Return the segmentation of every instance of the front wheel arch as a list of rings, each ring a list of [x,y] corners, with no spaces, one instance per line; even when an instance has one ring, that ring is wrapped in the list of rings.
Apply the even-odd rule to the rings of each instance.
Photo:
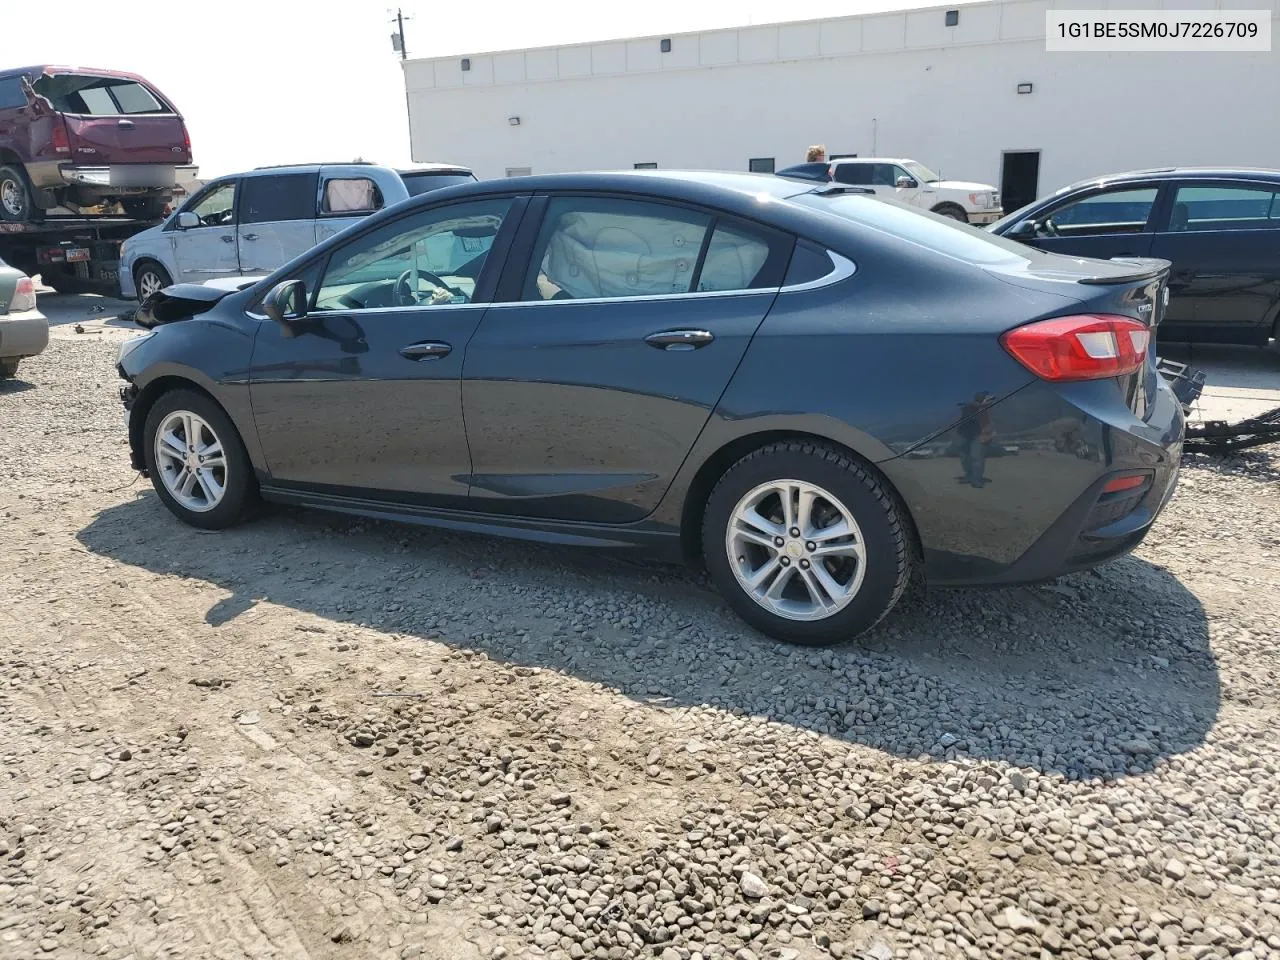
[[[172,274],[165,265],[155,258],[150,256],[141,256],[132,267],[131,273],[134,283],[135,297],[141,304],[142,300],[140,277],[143,268],[150,266],[154,268],[162,280],[167,277],[171,286],[173,282]]]
[[[133,464],[144,465],[145,424],[152,408],[162,395],[177,390],[186,390],[202,395],[217,406],[243,437],[244,433],[226,408],[206,389],[194,381],[183,377],[169,375],[160,377],[146,385],[139,393],[130,409],[128,436]],[[146,474],[145,468],[139,471]]]
[[[949,201],[940,203],[931,208],[931,212],[956,219],[962,222],[968,222],[968,214],[961,205]]]
[[[837,449],[858,462],[861,467],[870,472],[894,499],[907,528],[908,539],[916,560],[923,558],[923,551],[915,521],[906,503],[890,479],[870,460],[847,445],[817,434],[792,430],[775,430],[734,438],[709,456],[698,469],[685,494],[680,527],[681,551],[687,562],[697,566],[702,566],[702,528],[708,498],[722,476],[737,462],[754,451],[776,443],[790,441],[823,445]]]

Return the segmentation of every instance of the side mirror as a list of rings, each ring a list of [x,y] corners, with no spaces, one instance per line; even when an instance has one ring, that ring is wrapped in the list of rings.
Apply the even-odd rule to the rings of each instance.
[[[176,224],[178,228],[183,230],[195,228],[201,226],[200,218],[193,212],[185,211],[178,214],[177,220]]]
[[[901,189],[913,189],[919,186],[918,182],[913,178],[904,176],[896,179],[895,187]]]
[[[1037,224],[1032,218],[1018,222],[1007,234],[1008,238],[1021,240],[1034,238],[1037,234]]]
[[[282,326],[288,336],[294,335],[290,323],[307,317],[307,303],[308,297],[305,282],[299,279],[283,281],[271,289],[263,301],[262,306],[263,312],[272,320]]]

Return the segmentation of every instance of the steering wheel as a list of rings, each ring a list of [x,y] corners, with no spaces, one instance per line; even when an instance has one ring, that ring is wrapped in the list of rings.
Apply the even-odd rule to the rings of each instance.
[[[1060,231],[1052,219],[1052,217],[1048,217],[1037,223],[1037,230],[1043,230],[1048,236],[1055,237],[1060,236]]]
[[[413,268],[403,272],[397,279],[394,287],[393,296],[396,306],[414,306],[420,303],[413,287]],[[463,295],[460,291],[450,286],[436,275],[428,271],[418,269],[416,273],[432,282],[435,286],[447,290],[454,295]]]

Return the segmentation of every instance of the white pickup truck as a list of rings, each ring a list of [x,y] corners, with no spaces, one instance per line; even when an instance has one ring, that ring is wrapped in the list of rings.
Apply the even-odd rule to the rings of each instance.
[[[826,162],[810,162],[778,171],[778,175],[858,186],[872,190],[876,195],[889,198],[972,224],[985,224],[997,221],[1003,214],[999,192],[993,185],[964,181],[942,180],[936,173],[914,160],[899,158],[845,158]]]

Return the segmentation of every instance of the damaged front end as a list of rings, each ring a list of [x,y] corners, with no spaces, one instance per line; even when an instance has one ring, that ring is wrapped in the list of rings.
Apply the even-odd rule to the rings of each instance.
[[[182,283],[169,286],[149,296],[134,313],[134,322],[145,329],[150,330],[162,325],[188,319],[208,311],[228,295],[251,286],[258,281],[259,277],[246,278],[230,278],[220,281],[212,281],[204,284]]]

